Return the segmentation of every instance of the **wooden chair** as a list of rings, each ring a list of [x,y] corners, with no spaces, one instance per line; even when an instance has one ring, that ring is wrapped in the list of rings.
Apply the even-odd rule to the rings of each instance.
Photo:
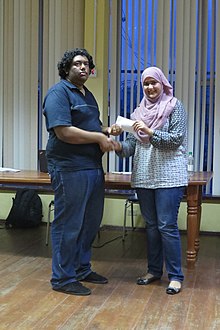
[[[124,242],[126,234],[127,230],[126,231],[127,219],[127,211],[130,207],[131,211],[131,222],[132,230],[135,230],[134,221],[134,204],[138,204],[139,203],[137,195],[135,191],[134,191],[132,195],[128,196],[128,197],[125,202],[124,209],[124,217],[123,230],[122,239]]]
[[[139,203],[137,195],[135,191],[136,190],[122,190],[106,189],[105,191],[105,195],[108,197],[112,198],[127,199],[125,200],[124,209],[124,216],[122,232],[122,239],[124,242],[126,234],[127,230],[126,231],[127,223],[127,212],[130,207],[131,213],[131,222],[132,230],[135,230],[134,221],[134,210],[133,205]]]
[[[51,220],[51,214],[54,210],[54,200],[51,200],[50,204],[49,202],[48,211],[47,223],[46,228],[46,245],[48,245],[49,241],[50,226]]]
[[[116,196],[122,198],[126,198],[125,204],[124,207],[124,219],[122,235],[122,239],[124,242],[126,234],[127,230],[126,231],[127,219],[127,211],[130,207],[131,211],[131,222],[132,230],[135,230],[134,221],[134,210],[133,205],[138,203],[138,199],[135,191],[133,190],[126,190],[122,191],[114,190],[109,189],[111,190],[106,189],[105,194],[109,196]],[[48,213],[46,231],[46,245],[48,245],[49,241],[50,226],[51,220],[51,215],[54,210],[54,200],[51,200],[48,207]],[[45,150],[39,150],[38,158],[39,160],[39,168],[41,172],[48,172],[47,169],[47,162],[45,152]],[[100,238],[100,230],[98,233],[98,238]]]
[[[134,204],[138,204],[139,203],[138,198],[134,190],[134,192],[127,191],[128,196],[125,202],[124,207],[124,219],[122,233],[122,240],[124,241],[126,236],[127,230],[127,212],[130,207],[131,213],[131,224],[132,230],[135,230],[134,219]],[[49,238],[51,219],[51,215],[54,210],[54,200],[51,200],[48,207],[48,213],[46,229],[46,244],[47,246],[49,242]],[[98,232],[98,238],[100,238],[100,229]]]

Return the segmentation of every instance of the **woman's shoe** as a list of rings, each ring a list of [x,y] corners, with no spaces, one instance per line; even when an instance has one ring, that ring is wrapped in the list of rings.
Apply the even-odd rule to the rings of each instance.
[[[160,280],[160,278],[155,276],[148,273],[147,275],[142,277],[138,278],[136,283],[139,285],[147,285],[157,280]]]
[[[166,290],[166,293],[172,295],[178,294],[181,290],[181,283],[177,281],[171,281],[169,285]]]

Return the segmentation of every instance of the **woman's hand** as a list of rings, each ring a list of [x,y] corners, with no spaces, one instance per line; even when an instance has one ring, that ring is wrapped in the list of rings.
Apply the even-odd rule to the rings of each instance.
[[[148,136],[152,136],[153,134],[153,130],[148,127],[143,121],[135,121],[134,125],[133,123],[133,127],[135,131],[135,132],[142,131],[144,133],[150,135]]]

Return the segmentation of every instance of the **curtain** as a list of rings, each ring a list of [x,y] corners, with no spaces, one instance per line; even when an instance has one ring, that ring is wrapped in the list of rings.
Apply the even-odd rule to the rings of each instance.
[[[43,60],[42,85],[42,101],[49,87],[50,87],[59,80],[57,65],[58,62],[61,58],[66,50],[78,47],[83,47],[84,43],[84,11],[85,5],[84,1],[70,0],[44,0],[43,5],[43,31],[42,36],[43,52],[42,56]],[[47,137],[44,123],[44,119],[41,115],[42,125],[42,138],[41,147],[45,148]]]
[[[110,59],[109,69],[110,75],[110,87],[114,84],[112,78],[116,81],[116,85],[110,91],[110,123],[113,123],[119,114],[129,118],[132,111],[139,103],[142,97],[140,78],[142,71],[148,66],[158,66],[162,69],[174,88],[175,96],[183,102],[188,115],[188,151],[193,153],[195,161],[195,171],[214,171],[213,185],[211,184],[206,188],[206,193],[220,194],[220,188],[219,151],[217,147],[219,136],[219,119],[220,115],[218,110],[219,98],[217,90],[220,66],[219,57],[219,37],[220,29],[218,0],[184,0],[180,1],[174,0],[152,1],[138,0],[126,0],[116,1],[112,0],[111,18]],[[116,156],[110,155],[109,170],[131,171],[131,160],[119,160]]]
[[[1,29],[1,42],[0,61],[1,65],[0,88],[0,115],[2,120],[0,125],[1,133],[1,166],[27,169],[33,168],[35,164],[35,159],[31,155],[37,154],[36,138],[37,136],[37,97],[38,83],[37,79],[38,65],[37,48],[38,50],[38,1],[34,0],[6,0],[1,0],[1,7],[0,21]]]
[[[0,154],[1,158],[0,162],[0,166],[22,169],[37,169],[38,163],[38,150],[45,147],[47,139],[47,135],[42,114],[42,101],[48,88],[53,84],[59,80],[57,69],[57,62],[66,50],[76,47],[83,47],[84,41],[84,0],[79,1],[75,0],[0,0],[0,67],[1,71],[0,80],[0,141],[1,145]]]

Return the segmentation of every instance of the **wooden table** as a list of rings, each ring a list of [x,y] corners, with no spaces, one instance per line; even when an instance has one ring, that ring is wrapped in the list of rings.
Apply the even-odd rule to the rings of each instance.
[[[193,172],[189,179],[189,184],[186,190],[187,212],[187,252],[186,250],[187,258],[187,266],[189,267],[194,266],[199,250],[199,236],[201,215],[202,193],[202,187],[208,184],[212,177],[212,172]],[[14,191],[20,188],[29,188],[34,189],[40,193],[53,194],[49,176],[48,174],[36,171],[30,171],[24,170],[19,172],[0,172],[0,190]],[[130,174],[118,174],[106,173],[105,178],[105,189],[122,190],[131,190],[130,182],[131,178]]]

